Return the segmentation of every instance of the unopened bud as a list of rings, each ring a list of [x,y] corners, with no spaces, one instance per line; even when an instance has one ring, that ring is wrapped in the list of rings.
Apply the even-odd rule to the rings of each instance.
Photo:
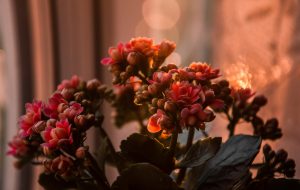
[[[63,113],[65,109],[66,110],[68,107],[69,106],[65,103],[60,103],[57,108],[57,110],[59,113]]]
[[[80,159],[81,159],[85,158],[86,154],[86,149],[84,147],[80,147],[76,150],[75,155],[76,157]]]
[[[166,101],[165,99],[158,99],[157,104],[158,108],[163,108]]]
[[[170,55],[174,50],[176,46],[176,44],[174,42],[168,41],[167,40],[162,42],[161,43],[159,47],[159,51],[158,53],[160,57],[166,57]]]
[[[166,101],[168,102],[165,102],[164,106],[164,110],[169,112],[174,113],[177,111],[177,108],[175,103],[171,101]]]
[[[90,79],[87,83],[87,87],[86,85],[87,89],[87,90],[92,91],[96,90],[101,84],[99,80],[97,79],[92,79],[91,81]]]
[[[65,99],[70,100],[72,97],[73,99],[74,89],[68,88],[64,88],[61,92],[61,94]]]
[[[40,121],[38,122],[31,128],[33,132],[34,131],[35,133],[39,133],[43,131],[44,131],[44,130],[46,127],[46,122],[44,121]]]

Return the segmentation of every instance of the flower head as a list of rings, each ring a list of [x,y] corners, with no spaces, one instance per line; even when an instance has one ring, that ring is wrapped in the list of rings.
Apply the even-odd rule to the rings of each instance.
[[[73,75],[70,80],[64,80],[57,86],[57,90],[61,91],[62,90],[66,88],[69,89],[71,88],[76,89],[80,83],[80,80],[78,76],[77,75]]]
[[[60,93],[54,93],[49,99],[48,103],[44,108],[44,114],[50,118],[58,119],[59,111],[58,112],[59,105],[64,104],[68,104],[68,103]]]
[[[64,119],[56,122],[55,127],[47,126],[45,130],[46,131],[41,132],[41,135],[44,141],[46,142],[41,145],[52,149],[58,148],[57,147],[58,145],[63,144],[72,144],[73,142],[73,140],[71,130],[71,124],[69,124],[68,120]]]
[[[33,103],[27,103],[25,106],[26,110],[26,114],[20,117],[19,124],[21,131],[20,130],[21,136],[22,136],[26,137],[32,134],[32,128],[34,124],[41,120],[42,108],[42,102],[38,101],[34,101]]]
[[[147,128],[149,132],[154,133],[158,132],[162,130],[169,132],[172,132],[170,131],[174,130],[175,126],[172,121],[171,118],[166,115],[164,111],[160,110],[157,110],[157,113],[156,113],[150,117],[148,123]]]
[[[215,116],[212,111],[211,111],[207,109],[203,109],[201,105],[197,103],[183,109],[182,109],[180,114],[181,118],[180,122],[181,126],[188,127],[195,127],[195,128],[204,130],[205,128],[205,126],[203,122],[208,122],[212,121],[215,117]]]
[[[216,78],[220,76],[219,74],[219,70],[217,69],[213,69],[206,63],[196,62],[194,62],[190,64],[189,67],[191,69],[195,72],[195,76],[197,80],[210,80]]]
[[[16,157],[23,157],[27,155],[30,149],[24,139],[19,136],[14,136],[13,140],[9,142],[9,149],[7,153],[8,155],[12,155]]]
[[[197,86],[189,83],[187,82],[176,82],[172,84],[167,94],[167,98],[175,102],[179,105],[186,105],[184,106],[190,105],[194,103],[200,99],[201,92],[202,93],[203,93],[201,88],[198,84]]]

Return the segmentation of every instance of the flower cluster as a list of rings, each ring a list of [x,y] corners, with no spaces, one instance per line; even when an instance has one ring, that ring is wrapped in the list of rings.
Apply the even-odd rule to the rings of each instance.
[[[266,144],[263,148],[264,159],[264,163],[258,170],[257,174],[256,179],[263,178],[270,178],[274,177],[275,173],[280,173],[286,176],[292,178],[295,174],[295,161],[292,159],[288,159],[288,154],[285,150],[281,149],[276,152],[275,151],[271,149],[270,145]]]
[[[172,132],[176,129],[180,132],[183,128],[193,127],[197,129],[205,130],[205,122],[209,122],[213,120],[215,116],[212,109],[222,109],[223,105],[223,100],[217,99],[211,86],[212,82],[211,80],[217,78],[219,75],[219,71],[213,69],[205,63],[195,62],[182,69],[178,69],[175,65],[171,64],[161,67],[160,71],[155,72],[150,80],[148,85],[143,85],[140,90],[136,93],[135,102],[136,104],[149,103],[149,111],[153,114],[149,119],[148,126],[148,130],[153,133],[163,130],[163,132],[168,134]]]
[[[112,73],[114,77],[113,84],[124,84],[132,76],[137,76],[140,78],[146,78],[162,64],[168,55],[169,56],[175,49],[175,43],[168,41],[164,41],[159,44],[154,44],[152,39],[143,37],[135,38],[124,44],[120,42],[117,47],[110,47],[108,53],[109,57],[102,59],[101,63],[104,65],[109,65]]]
[[[262,118],[258,114],[261,108],[267,104],[267,99],[263,95],[259,95],[252,98],[255,94],[250,88],[243,89],[239,89],[231,88],[224,82],[220,81],[218,86],[214,86],[215,92],[219,92],[217,96],[225,102],[225,109],[221,110],[221,111],[226,113],[231,125],[228,125],[229,129],[233,131],[233,128],[239,121],[241,119],[252,124],[254,130],[254,134],[260,136],[264,139],[268,139],[273,140],[279,139],[282,135],[282,131],[278,126],[278,121],[275,117],[264,122]]]
[[[99,125],[102,120],[102,116],[99,112],[99,107],[104,99],[110,99],[114,98],[111,91],[104,86],[96,79],[90,80],[86,82],[81,80],[77,76],[73,76],[70,80],[64,80],[57,88],[46,103],[40,101],[36,101],[26,104],[26,113],[20,117],[18,133],[9,144],[10,149],[7,153],[19,158],[19,163],[23,163],[25,160],[29,160],[35,157],[39,158],[43,157],[48,159],[44,166],[48,172],[52,172],[64,176],[70,173],[69,169],[73,164],[73,160],[67,157],[70,154],[72,158],[76,157],[76,150],[84,145],[85,133],[90,127]]]

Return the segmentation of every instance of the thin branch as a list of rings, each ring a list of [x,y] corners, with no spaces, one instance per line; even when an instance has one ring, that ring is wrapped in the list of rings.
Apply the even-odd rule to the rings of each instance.
[[[195,130],[195,128],[194,127],[190,127],[189,130],[188,137],[185,150],[184,154],[189,150],[193,143],[194,136]],[[186,170],[186,168],[181,168],[178,174],[176,181],[176,182],[179,186],[182,182],[185,176]]]

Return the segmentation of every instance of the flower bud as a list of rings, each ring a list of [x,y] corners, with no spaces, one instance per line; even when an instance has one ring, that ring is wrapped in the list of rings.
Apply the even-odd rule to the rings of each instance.
[[[38,122],[31,128],[33,132],[34,131],[35,133],[39,133],[43,131],[46,127],[46,122],[44,121],[40,121]]]
[[[188,116],[187,120],[187,124],[190,126],[194,127],[195,126],[197,122],[197,118],[195,116],[191,115],[189,116]]]
[[[63,113],[65,109],[66,110],[68,107],[68,105],[66,103],[60,103],[57,108],[58,113]]]
[[[127,57],[127,60],[130,65],[135,65],[142,61],[143,58],[142,55],[136,52],[130,52]]]
[[[160,46],[159,44],[159,49],[158,54],[160,57],[164,57],[164,58],[170,55],[174,50],[176,46],[177,45],[173,42],[165,40],[166,41],[161,42]]]
[[[84,99],[85,95],[86,94],[82,91],[75,93],[74,96],[75,101],[80,102]]]
[[[155,96],[158,92],[157,84],[152,84],[148,86],[148,91],[151,95]]]
[[[253,99],[252,104],[254,104],[260,106],[260,107],[266,105],[267,103],[267,98],[265,96],[261,95],[259,96],[257,96]]]
[[[61,95],[67,100],[70,100],[72,97],[73,99],[74,89],[70,88],[65,88],[61,91]]]
[[[74,118],[74,122],[77,127],[84,127],[86,125],[87,121],[86,117],[83,115],[79,115]]]
[[[222,80],[217,83],[222,87],[229,87],[229,82],[226,80]]]
[[[158,99],[157,104],[158,108],[163,108],[166,101],[165,99]]]
[[[86,85],[87,90],[92,91],[96,90],[101,84],[99,80],[97,79],[91,79],[93,80],[89,80],[87,83],[87,87]]]
[[[168,102],[165,102],[164,106],[164,110],[172,113],[176,113],[177,109],[176,104],[175,103],[171,101],[166,101]]]
[[[86,149],[84,147],[80,147],[76,150],[75,155],[76,157],[80,159],[81,159],[85,158],[86,154]]]

